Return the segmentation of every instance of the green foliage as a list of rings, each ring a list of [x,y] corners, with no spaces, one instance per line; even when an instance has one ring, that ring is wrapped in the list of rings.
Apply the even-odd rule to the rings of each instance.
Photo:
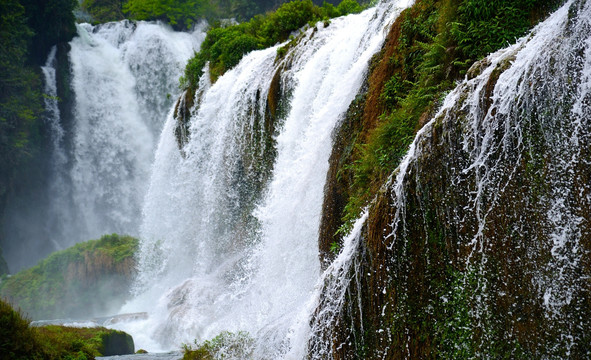
[[[103,23],[111,21],[118,21],[124,19],[123,8],[124,0],[83,0],[81,4],[81,8],[92,16],[92,20],[99,23]]]
[[[4,358],[18,360],[56,360],[60,359],[77,360],[89,360],[107,354],[104,350],[111,339],[118,337],[132,338],[127,334],[123,332],[99,327],[95,328],[72,328],[54,325],[41,327],[30,327],[30,321],[19,312],[13,309],[10,304],[0,299],[0,353]]]
[[[330,244],[330,251],[334,254],[336,255],[337,254],[341,251],[341,244],[338,242],[335,241]]]
[[[342,0],[340,4],[336,7],[337,10],[340,15],[353,14],[361,12],[363,8],[357,1],[353,0]]]
[[[230,358],[234,358],[247,359],[252,357],[252,347],[254,341],[247,332],[242,331],[235,333],[224,331],[211,340],[207,340],[202,343],[195,342],[195,347],[188,345],[183,345],[184,354],[182,360],[208,360]]]
[[[43,99],[40,90],[42,86],[38,69],[33,65],[43,63],[51,46],[61,41],[69,41],[75,33],[75,27],[73,10],[77,4],[76,0],[6,0],[0,2],[0,205],[10,191],[13,185],[17,171],[21,170],[40,152],[43,145],[42,137],[44,124],[40,120],[43,109]]]
[[[265,18],[260,27],[260,35],[266,40],[265,45],[269,46],[287,39],[292,32],[299,29],[310,22],[315,22],[321,20],[323,16],[321,9],[313,4],[311,0],[301,0],[285,3],[274,12],[268,14]]]
[[[54,253],[34,267],[22,271],[0,282],[0,295],[8,298],[35,319],[56,317],[97,315],[121,305],[128,291],[134,270],[133,256],[139,243],[134,237],[113,235],[102,236],[101,239],[78,244],[68,249]]]
[[[238,64],[242,57],[247,53],[254,50],[266,48],[287,40],[291,34],[308,24],[332,17],[346,14],[329,4],[319,7],[313,4],[311,0],[296,0],[282,5],[274,12],[256,16],[249,21],[244,23],[225,27],[220,24],[216,25],[208,31],[199,53],[189,60],[185,73],[180,82],[182,88],[196,88],[204,66],[209,61],[210,76],[213,82],[225,72]],[[359,11],[361,8],[355,0],[345,0],[346,4],[342,7],[342,11]],[[285,50],[277,50],[280,57],[284,55]]]
[[[29,358],[38,358],[36,351],[36,338],[34,333],[29,326],[29,321],[23,317],[20,313],[16,311],[6,302],[0,299],[0,353],[5,354],[10,358],[15,359],[27,359],[29,355],[34,355]]]
[[[451,28],[451,32],[457,42],[458,48],[467,59],[474,61],[502,47],[514,42],[519,37],[525,34],[532,24],[531,20],[537,14],[551,11],[562,1],[524,0],[500,0],[492,2],[483,0],[469,0],[462,2],[458,8],[457,18]]]
[[[557,6],[562,1],[520,0],[487,1],[481,0],[466,0],[462,1],[446,0],[419,0],[409,9],[403,12],[397,21],[400,29],[396,51],[388,61],[393,73],[385,82],[379,98],[384,109],[377,127],[370,131],[369,139],[364,143],[356,144],[352,161],[344,165],[344,169],[352,173],[353,183],[350,190],[350,197],[344,211],[341,231],[345,232],[378,188],[395,169],[404,155],[416,132],[432,114],[446,94],[474,61],[506,45],[525,33],[536,22]]]
[[[78,5],[78,0],[19,0],[25,9],[26,16],[28,20],[28,25],[34,33],[31,45],[32,45],[30,54],[34,63],[39,64],[43,64],[50,49],[54,45],[60,42],[69,42],[76,34],[74,10]]]
[[[123,12],[129,17],[136,20],[160,20],[164,21],[178,29],[190,29],[199,19],[204,18],[211,10],[208,0],[128,0],[123,6]]]
[[[27,162],[37,151],[35,144],[40,135],[40,124],[37,120],[42,111],[42,100],[39,90],[41,84],[37,73],[27,66],[28,58],[28,47],[33,37],[33,33],[26,23],[25,8],[16,0],[7,0],[0,2],[0,198],[7,193],[16,168]]]

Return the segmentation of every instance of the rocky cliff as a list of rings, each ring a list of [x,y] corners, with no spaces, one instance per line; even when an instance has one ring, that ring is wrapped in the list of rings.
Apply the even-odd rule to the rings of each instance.
[[[401,164],[378,193],[370,208],[350,263],[342,271],[346,273],[347,284],[331,330],[311,342],[312,348],[321,348],[321,341],[334,358],[587,358],[591,353],[589,333],[591,308],[590,255],[591,240],[590,103],[589,83],[591,66],[590,39],[591,5],[585,1],[570,1],[515,45],[492,54],[469,70],[465,79],[449,94],[438,112],[418,134]],[[330,295],[336,281],[328,279],[325,285],[325,295]]]

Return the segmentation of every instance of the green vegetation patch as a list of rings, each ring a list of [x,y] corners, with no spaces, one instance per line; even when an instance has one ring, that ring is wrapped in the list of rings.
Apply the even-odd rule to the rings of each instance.
[[[62,326],[31,327],[29,320],[22,316],[20,312],[14,310],[7,302],[0,300],[0,352],[4,358],[18,360],[34,360],[38,359],[51,360],[55,359],[86,360],[94,359],[96,356],[117,355],[133,353],[134,347],[132,337],[124,332],[103,328],[73,328]],[[122,343],[121,347],[114,348],[114,343]]]
[[[402,13],[394,26],[397,31],[396,51],[390,58],[382,60],[389,62],[391,77],[385,80],[380,97],[380,106],[384,108],[377,124],[361,142],[352,145],[355,150],[343,168],[354,179],[349,192],[350,196],[343,215],[344,226],[342,232],[346,231],[365,205],[395,169],[406,152],[416,133],[435,112],[446,95],[465,74],[471,65],[488,54],[514,42],[551,11],[557,8],[564,1],[520,0],[485,1],[481,0],[441,0],[420,0]]]
[[[195,346],[187,345],[183,345],[184,351],[183,360],[208,360],[229,358],[234,359],[248,359],[252,357],[252,349],[254,341],[247,332],[242,331],[235,333],[224,331],[214,338],[201,343],[195,342]]]
[[[321,7],[314,5],[311,0],[298,0],[282,4],[276,11],[261,15],[257,15],[248,22],[227,26],[217,23],[209,30],[200,50],[188,63],[185,74],[181,80],[181,87],[188,88],[196,88],[203,69],[206,63],[209,62],[211,79],[214,81],[225,72],[238,64],[245,54],[254,50],[267,48],[281,42],[288,40],[291,34],[308,24],[353,12],[359,12],[363,8],[354,0],[345,0],[335,8],[333,5],[326,3]]]
[[[138,20],[161,20],[166,22],[176,28],[181,29],[190,29],[199,19],[204,18],[207,14],[211,13],[211,4],[206,0],[128,0],[123,6],[123,11],[128,17]]]
[[[20,272],[13,276],[4,278],[0,284],[0,296],[5,297],[35,319],[41,319],[71,317],[85,317],[103,315],[121,305],[129,290],[135,271],[135,262],[133,257],[138,247],[138,240],[129,236],[113,234],[104,236],[99,239],[78,244],[68,249],[54,253],[34,267]]]

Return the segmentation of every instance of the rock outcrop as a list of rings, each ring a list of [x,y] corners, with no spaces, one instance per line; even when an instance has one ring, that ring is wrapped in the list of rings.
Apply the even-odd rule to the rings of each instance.
[[[493,54],[470,71],[467,78],[447,98],[441,110],[418,134],[403,162],[378,194],[369,210],[351,265],[346,268],[348,283],[332,327],[323,337],[312,341],[312,347],[321,348],[316,342],[324,341],[334,358],[400,359],[405,358],[583,358],[590,356],[591,300],[591,186],[591,96],[590,88],[591,54],[589,50],[591,5],[584,1],[572,1],[535,29],[532,35],[509,48]],[[325,294],[331,294],[332,279],[326,283]]]

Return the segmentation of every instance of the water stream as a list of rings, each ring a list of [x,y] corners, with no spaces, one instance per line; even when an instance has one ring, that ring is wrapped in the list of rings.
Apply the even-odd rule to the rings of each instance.
[[[301,330],[309,320],[308,303],[320,274],[317,240],[324,186],[332,144],[332,132],[361,86],[370,58],[380,47],[392,21],[409,2],[397,1],[372,8],[360,14],[334,19],[327,25],[320,23],[300,34],[298,42],[283,58],[277,60],[277,46],[248,54],[238,66],[221,77],[211,87],[206,83],[190,121],[188,142],[181,153],[174,132],[177,121],[171,112],[160,138],[149,189],[144,206],[141,230],[140,270],[136,299],[124,307],[123,311],[147,311],[151,316],[143,322],[121,326],[132,334],[141,347],[160,349],[176,348],[182,343],[213,338],[223,331],[246,332],[252,339],[251,358],[297,358],[305,356],[308,340]],[[267,96],[278,71],[283,102],[276,118],[269,119]],[[273,120],[271,133],[267,124]]]

